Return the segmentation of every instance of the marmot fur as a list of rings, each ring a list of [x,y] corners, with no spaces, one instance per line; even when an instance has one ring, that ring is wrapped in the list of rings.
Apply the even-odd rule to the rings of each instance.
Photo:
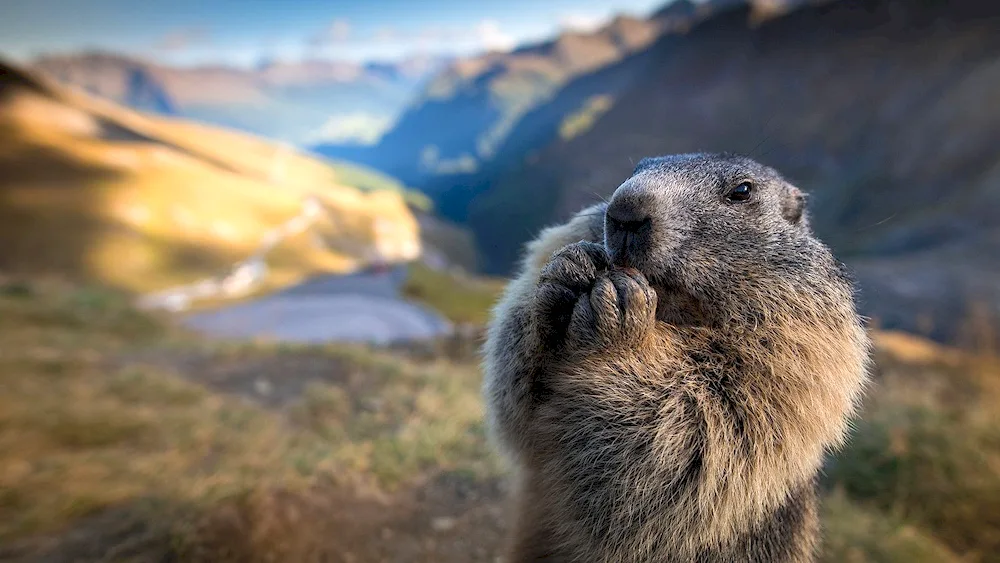
[[[643,159],[608,202],[583,211],[565,225],[549,228],[530,244],[521,271],[495,309],[485,346],[485,393],[490,435],[516,469],[515,521],[507,562],[551,561],[615,563],[644,562],[805,562],[813,560],[818,536],[816,480],[824,453],[841,445],[867,379],[870,342],[854,306],[852,285],[842,266],[810,231],[802,193],[773,170],[746,157],[718,154],[692,154]]]

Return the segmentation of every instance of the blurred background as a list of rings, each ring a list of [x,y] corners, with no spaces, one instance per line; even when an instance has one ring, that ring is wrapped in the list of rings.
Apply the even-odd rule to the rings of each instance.
[[[618,0],[360,2],[36,0],[0,6],[0,561],[226,561],[443,562],[496,561],[506,527],[504,470],[484,440],[477,351],[489,308],[515,267],[523,245],[543,227],[611,194],[643,156],[696,151],[738,151],[775,167],[808,193],[814,229],[856,273],[859,306],[875,332],[875,379],[848,447],[830,458],[824,471],[824,562],[1000,562],[1000,48],[1000,4],[993,0]]]

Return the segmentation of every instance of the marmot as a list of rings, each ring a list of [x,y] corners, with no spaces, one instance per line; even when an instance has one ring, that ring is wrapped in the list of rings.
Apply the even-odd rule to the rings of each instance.
[[[846,270],[811,232],[802,193],[774,170],[737,154],[687,154],[643,159],[608,202],[584,210],[565,225],[548,228],[530,245],[521,271],[494,310],[484,349],[485,393],[490,436],[514,465],[517,485],[515,519],[508,561],[639,562],[805,562],[814,559],[819,531],[816,482],[824,453],[841,445],[868,378],[870,340],[854,305],[854,289]]]

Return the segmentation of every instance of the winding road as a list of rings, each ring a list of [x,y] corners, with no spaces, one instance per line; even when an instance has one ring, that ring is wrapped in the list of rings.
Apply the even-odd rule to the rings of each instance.
[[[295,343],[362,342],[385,344],[398,341],[427,339],[449,333],[452,328],[449,322],[430,310],[401,298],[400,289],[406,277],[406,266],[396,266],[383,271],[361,272],[347,275],[319,277],[282,291],[253,301],[187,315],[183,321],[186,326],[208,336],[230,339],[264,339]]]

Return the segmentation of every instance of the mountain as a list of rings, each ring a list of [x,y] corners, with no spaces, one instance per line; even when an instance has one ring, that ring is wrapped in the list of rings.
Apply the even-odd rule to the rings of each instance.
[[[0,255],[0,273],[52,273],[100,283],[143,294],[171,297],[169,305],[200,298],[241,296],[249,292],[287,285],[313,273],[350,270],[377,257],[391,261],[411,260],[420,253],[419,226],[398,183],[357,166],[328,163],[257,138],[180,119],[142,114],[0,62],[0,237],[4,250]]]
[[[1000,36],[1000,5],[988,0],[846,0],[807,4],[759,21],[753,7],[739,6],[718,12],[683,35],[665,35],[647,50],[566,84],[548,103],[525,116],[515,129],[552,128],[562,108],[577,106],[600,88],[606,77],[627,76],[628,80],[570,135],[548,135],[549,142],[482,180],[471,197],[468,215],[488,272],[509,272],[525,240],[541,227],[611,194],[641,156],[692,151],[730,151],[746,153],[780,169],[810,193],[814,228],[858,273],[864,310],[883,324],[950,338],[968,329],[971,315],[1000,318],[1000,179],[995,149],[1000,139]]]
[[[613,71],[613,82],[593,88],[601,98],[580,101],[572,107],[554,109],[548,102],[567,83],[642,52],[661,35],[682,35],[698,22],[745,0],[674,0],[644,19],[620,15],[593,32],[565,31],[549,41],[521,47],[509,53],[493,53],[457,60],[432,78],[419,96],[376,145],[362,146],[352,143],[320,143],[313,149],[320,154],[360,162],[382,170],[435,197],[440,211],[452,220],[466,220],[468,201],[497,170],[507,167],[512,156],[518,158],[543,145],[560,128],[552,129],[527,116],[544,105],[547,118],[561,121],[575,112],[584,112],[578,118],[586,123],[607,104],[604,98],[620,89],[631,76]],[[752,0],[755,20],[763,21],[792,9],[806,0]]]
[[[649,46],[662,32],[683,30],[698,13],[697,6],[688,0],[678,0],[648,19],[620,16],[594,32],[566,31],[550,41],[522,47],[508,53],[494,52],[455,61],[431,79],[418,97],[375,146],[362,149],[335,144],[321,144],[314,149],[322,154],[356,160],[383,170],[404,182],[434,195],[440,186],[465,183],[468,177],[478,174],[497,157],[524,116],[545,103],[569,81],[614,63]]]
[[[177,115],[245,131],[299,145],[329,142],[360,144],[373,142],[388,127],[426,80],[443,62],[437,58],[417,57],[392,63],[354,63],[341,61],[309,60],[300,62],[264,61],[249,69],[223,66],[171,67],[109,53],[94,52],[39,57],[30,68],[135,109],[167,115]]]

